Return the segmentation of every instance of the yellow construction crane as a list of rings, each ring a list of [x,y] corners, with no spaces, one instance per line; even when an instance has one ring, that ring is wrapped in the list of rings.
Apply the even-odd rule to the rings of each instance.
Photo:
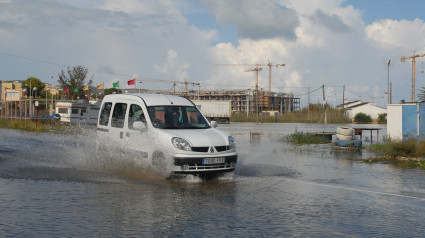
[[[255,71],[256,73],[255,90],[255,105],[256,103],[255,108],[256,112],[258,113],[259,110],[258,107],[258,72],[262,70],[264,68],[255,67],[254,69],[249,69],[244,71],[247,72],[251,72]],[[257,113],[257,118],[258,116],[258,115]]]
[[[217,64],[217,66],[257,66],[255,67],[268,66],[269,68],[269,92],[271,92],[271,67],[274,66],[278,67],[281,66],[285,66],[285,64],[273,64],[270,62],[267,64]],[[256,85],[258,85],[258,76],[257,77],[257,81]],[[258,74],[258,70],[257,73]]]
[[[198,83],[188,82],[186,78],[184,78],[184,82],[178,81],[174,81],[173,84],[174,90],[175,92],[175,87],[177,83],[180,84],[184,84],[185,86],[185,91],[187,97],[189,91],[188,89],[188,85],[191,84],[193,86],[198,85],[199,87],[200,83]]]
[[[254,69],[249,69],[244,71],[247,72],[251,72],[255,71],[256,73],[255,89],[257,92],[258,90],[258,72],[262,70],[264,68],[255,67]]]
[[[412,59],[412,78],[411,95],[411,102],[415,102],[415,73],[416,65],[415,67],[416,62],[416,58],[420,57],[424,57],[425,55],[425,54],[416,54],[414,51],[412,56],[402,57],[400,58],[401,62],[405,62],[406,59]]]

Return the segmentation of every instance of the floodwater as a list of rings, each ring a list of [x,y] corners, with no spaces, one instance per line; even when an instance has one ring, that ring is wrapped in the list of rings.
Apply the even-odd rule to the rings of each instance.
[[[374,155],[363,149],[359,152],[333,151],[330,145],[315,145],[295,146],[281,140],[284,135],[296,131],[335,131],[338,125],[298,124],[232,124],[218,126],[236,138],[239,160],[233,178],[222,178],[210,181],[202,181],[190,177],[184,180],[167,180],[133,170],[110,172],[90,161],[93,156],[94,134],[66,136],[48,133],[38,134],[0,128],[0,237],[68,237],[72,236],[115,237],[341,237],[422,237],[424,233],[425,217],[425,170],[400,168],[387,164],[368,164],[351,160],[353,158],[367,158]],[[381,126],[380,137],[386,134],[385,126]]]

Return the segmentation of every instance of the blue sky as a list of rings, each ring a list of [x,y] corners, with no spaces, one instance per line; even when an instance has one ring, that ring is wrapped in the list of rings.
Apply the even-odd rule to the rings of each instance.
[[[423,12],[425,1],[355,0],[269,0],[265,1],[249,0],[182,1],[164,0],[88,0],[0,0],[0,80],[24,80],[32,75],[50,83],[52,75],[56,81],[59,72],[69,66],[81,65],[88,67],[95,84],[105,83],[105,87],[112,87],[112,82],[120,81],[124,88],[128,80],[135,77],[144,88],[170,90],[173,81],[200,82],[202,89],[233,88],[254,88],[254,73],[244,72],[250,67],[221,67],[216,64],[266,64],[270,62],[287,66],[272,69],[272,90],[289,93],[299,96],[303,106],[307,101],[306,91],[325,85],[328,102],[338,104],[342,102],[342,89],[345,85],[345,99],[377,102],[378,106],[386,106],[387,76],[387,59],[392,59],[389,78],[393,84],[393,101],[410,100],[411,74],[411,61],[400,62],[400,56],[410,56],[413,51],[425,52],[425,26]],[[421,72],[425,58],[417,58],[416,91],[425,85],[425,75]],[[268,71],[265,67],[259,74],[259,87],[268,90]],[[321,102],[321,94],[317,91],[311,94],[311,102]]]
[[[361,11],[363,15],[362,19],[368,24],[372,23],[379,20],[384,19],[403,20],[403,19],[412,21],[416,18],[424,15],[425,1],[421,0],[368,0],[348,0],[342,5],[352,5]]]

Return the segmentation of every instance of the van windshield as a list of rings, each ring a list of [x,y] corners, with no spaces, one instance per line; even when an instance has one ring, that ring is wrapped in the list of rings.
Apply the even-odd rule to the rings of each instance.
[[[205,129],[210,128],[208,123],[199,111],[195,106],[151,106],[147,107],[148,113],[154,127],[164,129]]]

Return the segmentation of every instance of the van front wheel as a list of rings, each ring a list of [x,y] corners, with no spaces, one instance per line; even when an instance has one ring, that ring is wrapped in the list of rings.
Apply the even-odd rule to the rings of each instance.
[[[152,156],[152,164],[155,169],[159,172],[161,172],[161,173],[166,171],[166,166],[164,153],[160,151],[155,151]]]

